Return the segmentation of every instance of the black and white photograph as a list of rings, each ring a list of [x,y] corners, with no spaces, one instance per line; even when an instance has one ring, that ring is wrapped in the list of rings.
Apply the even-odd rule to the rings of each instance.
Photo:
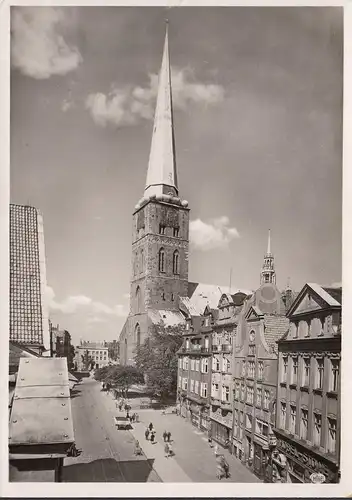
[[[258,486],[261,496],[270,485],[315,485],[321,489],[348,480],[341,471],[341,421],[342,251],[344,12],[343,6],[57,6],[10,6],[10,51],[9,200],[0,216],[8,222],[7,294],[1,300],[9,303],[2,365],[8,349],[8,445],[6,464],[9,483],[178,483],[207,484],[220,494],[233,483]],[[305,487],[294,492],[306,496]]]

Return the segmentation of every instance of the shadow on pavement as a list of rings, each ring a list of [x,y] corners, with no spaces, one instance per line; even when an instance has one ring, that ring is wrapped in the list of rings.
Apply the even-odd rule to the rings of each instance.
[[[82,463],[65,466],[63,468],[63,474],[62,481],[65,482],[147,482],[149,477],[152,472],[156,475],[153,469],[154,459],[127,461],[118,461],[112,458],[100,459],[87,463]]]

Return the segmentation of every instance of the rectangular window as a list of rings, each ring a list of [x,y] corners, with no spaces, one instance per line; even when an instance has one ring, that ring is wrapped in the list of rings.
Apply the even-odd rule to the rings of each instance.
[[[265,390],[264,393],[264,409],[269,409],[270,394],[269,390]]]
[[[281,402],[280,405],[280,427],[283,429],[285,429],[286,425],[286,409],[287,407],[286,402]]]
[[[296,357],[292,357],[292,376],[291,383],[293,384],[297,384],[298,366],[298,357],[294,356]]]
[[[215,370],[218,371],[220,371],[220,362],[218,358],[216,358]]]
[[[285,355],[282,359],[282,379],[281,381],[285,383],[287,382],[288,364],[288,357],[286,356]]]
[[[161,224],[159,226],[159,234],[164,235],[165,233],[166,226]]]
[[[235,398],[238,399],[239,399],[240,395],[240,386],[239,382],[236,382],[235,387]]]
[[[180,370],[182,367],[182,359],[180,356],[179,361],[179,363],[178,363]]]
[[[179,237],[179,229],[180,228],[176,227],[174,228],[173,229],[173,236],[175,237]]]
[[[296,426],[296,406],[294,405],[290,405],[290,423],[289,430],[291,434],[295,434]]]
[[[195,364],[195,360],[193,359],[191,359],[191,371],[194,371]]]
[[[263,436],[268,436],[269,428],[267,423],[258,419],[256,419],[255,424],[255,430],[256,434],[265,435]]]
[[[189,378],[185,377],[183,379],[183,389],[186,390],[187,390],[188,386],[188,379]]]
[[[303,381],[302,379],[303,384],[302,385],[306,387],[309,387],[310,381],[310,358],[303,358]]]
[[[207,383],[202,383],[201,386],[201,396],[205,398],[207,397]]]
[[[328,418],[328,434],[327,447],[327,451],[332,454],[335,454],[336,450],[336,436],[337,430],[336,426],[337,424],[336,419],[330,418]]]
[[[193,394],[194,390],[194,384],[195,382],[192,378],[190,381],[190,392],[192,392]]]
[[[313,416],[314,420],[313,435],[313,444],[316,446],[320,446],[321,440],[321,432],[322,418],[320,413],[314,413]]]
[[[322,389],[323,387],[324,373],[324,360],[323,358],[320,358],[316,359],[316,368],[315,387],[317,389]]]
[[[308,410],[306,409],[301,409],[300,431],[300,438],[304,440],[307,440],[308,432]]]
[[[263,380],[264,372],[264,365],[263,361],[259,361],[258,364],[258,378],[259,380]]]
[[[218,397],[219,385],[218,383],[213,383],[212,386],[212,396],[216,398]]]
[[[334,392],[338,392],[339,386],[339,364],[340,364],[339,360],[330,360],[331,365],[330,380],[330,388],[329,386],[330,391]]]
[[[196,360],[195,365],[195,371],[199,371],[199,369],[200,361],[198,360]]]
[[[256,406],[261,407],[262,403],[262,390],[261,388],[257,388],[256,401]]]
[[[228,386],[225,386],[224,395],[224,401],[229,402],[230,398],[230,390]]]
[[[241,400],[244,401],[245,399],[245,385],[242,381],[241,386]]]
[[[246,414],[246,429],[251,429],[252,427],[252,416],[250,414]]]
[[[195,394],[199,394],[199,381],[195,381],[195,388],[194,390]]]
[[[205,358],[201,360],[201,372],[204,373],[208,373],[208,360],[209,359]]]

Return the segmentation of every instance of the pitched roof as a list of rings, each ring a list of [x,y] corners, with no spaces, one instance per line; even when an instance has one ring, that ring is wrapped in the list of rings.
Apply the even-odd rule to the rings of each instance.
[[[222,295],[229,293],[229,287],[227,286],[209,284],[199,283],[194,283],[190,282],[188,289],[188,299],[183,297],[181,299],[183,303],[189,310],[191,315],[202,315],[207,305],[212,309],[217,309],[219,301]],[[235,288],[235,292],[231,296],[231,301],[239,292],[247,296],[252,294],[253,292],[246,290],[237,289],[234,287],[231,287],[232,291]]]
[[[326,302],[331,306],[340,306],[341,302],[342,288],[327,288],[329,287],[324,288],[321,286],[315,283],[307,283],[308,286],[319,295]],[[337,298],[341,299],[338,302]],[[340,294],[339,295],[338,290],[340,290]]]
[[[159,310],[153,309],[148,309],[148,316],[152,322],[152,323],[157,324],[162,323],[166,326],[174,326],[184,322],[185,320],[183,314],[179,311]]]
[[[40,357],[38,353],[35,352],[30,349],[9,341],[9,369],[10,373],[16,373],[18,369],[19,363],[21,358],[35,358]]]
[[[324,285],[323,290],[325,291],[335,300],[341,305],[342,303],[342,287],[325,287]]]
[[[277,354],[278,350],[277,342],[287,331],[289,327],[289,320],[286,316],[268,315],[264,315],[264,336],[267,343],[272,352]]]

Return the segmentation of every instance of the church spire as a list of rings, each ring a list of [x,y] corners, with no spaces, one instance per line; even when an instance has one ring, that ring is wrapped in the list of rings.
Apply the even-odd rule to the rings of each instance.
[[[176,165],[173,123],[171,80],[169,56],[168,37],[168,21],[166,21],[166,30],[163,56],[158,85],[158,91],[151,146],[145,190],[144,195],[146,197],[153,195],[159,196],[165,194],[174,196],[178,196],[178,191]]]
[[[271,251],[271,233],[269,228],[268,235],[267,253],[264,256],[264,261],[261,273],[261,284],[267,283],[271,283],[276,284],[276,276],[274,264],[274,257]]]

